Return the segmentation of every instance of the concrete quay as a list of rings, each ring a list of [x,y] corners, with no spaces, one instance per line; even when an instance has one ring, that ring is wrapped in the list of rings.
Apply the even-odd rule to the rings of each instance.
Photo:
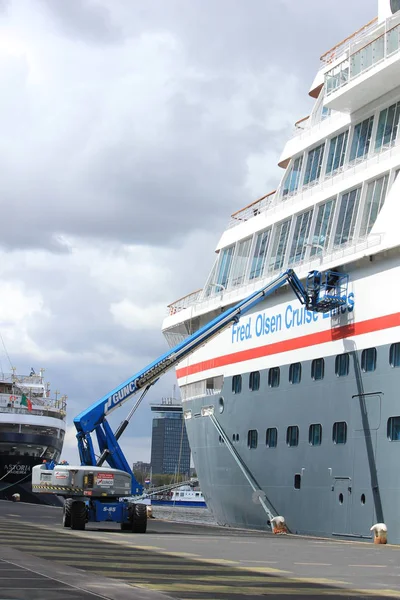
[[[367,598],[371,600],[400,597],[400,546],[382,546],[371,543],[309,538],[288,535],[274,536],[268,533],[150,519],[146,535],[136,535],[120,531],[117,525],[90,524],[83,533],[62,528],[61,508],[0,501],[0,600],[86,600],[99,598],[113,600],[158,600],[171,598],[182,600],[241,600],[255,598]]]

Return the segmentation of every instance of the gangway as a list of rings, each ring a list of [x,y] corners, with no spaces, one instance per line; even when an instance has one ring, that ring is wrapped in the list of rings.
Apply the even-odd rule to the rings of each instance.
[[[83,530],[87,521],[115,521],[121,523],[121,528],[139,532],[146,531],[146,509],[144,505],[118,501],[129,496],[140,497],[144,489],[136,480],[118,442],[134,413],[151,386],[164,374],[192,353],[218,335],[264,299],[288,283],[305,309],[315,312],[327,312],[339,309],[347,303],[348,275],[333,271],[322,272],[314,271],[309,273],[304,286],[293,270],[289,269],[234,306],[228,309],[134,375],[74,418],[81,466],[57,465],[52,469],[44,465],[33,467],[32,485],[34,492],[51,493],[67,496],[64,508],[64,525]],[[140,396],[127,416],[114,433],[107,420],[107,416],[120,407],[132,396],[139,392]],[[101,457],[96,457],[92,436],[95,432]],[[106,461],[110,468],[102,467]]]

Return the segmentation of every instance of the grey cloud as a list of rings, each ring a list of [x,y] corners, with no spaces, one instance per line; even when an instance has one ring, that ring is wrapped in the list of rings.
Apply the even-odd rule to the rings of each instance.
[[[74,39],[85,41],[90,43],[103,44],[120,42],[123,38],[123,33],[120,27],[116,24],[111,10],[107,7],[93,0],[71,0],[65,1],[43,0],[39,0],[44,8],[53,16],[61,30]]]

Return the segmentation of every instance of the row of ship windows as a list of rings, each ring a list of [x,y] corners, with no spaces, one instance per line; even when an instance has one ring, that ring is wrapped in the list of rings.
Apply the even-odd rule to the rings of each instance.
[[[281,197],[296,194],[300,187],[307,187],[318,184],[322,173],[327,177],[331,177],[343,169],[346,163],[351,165],[367,158],[371,152],[378,153],[394,145],[397,137],[400,114],[400,102],[397,102],[380,111],[378,116],[372,115],[353,126],[307,152],[292,159],[281,189]]]
[[[377,352],[376,348],[369,348],[363,350],[361,354],[361,368],[363,372],[372,372],[376,370],[377,362]],[[344,353],[336,356],[335,361],[335,375],[338,377],[348,376],[350,368],[350,357],[349,353]],[[325,362],[324,358],[313,359],[311,365],[311,378],[315,381],[324,379],[325,373]],[[294,384],[300,384],[302,376],[302,363],[292,363],[289,367],[289,383]],[[392,368],[400,367],[400,343],[395,343],[390,346],[389,353],[389,363]],[[268,373],[268,383],[269,387],[274,388],[280,386],[280,367],[271,367]],[[249,374],[249,390],[256,391],[260,389],[260,371],[254,371]],[[232,378],[232,392],[235,394],[240,394],[242,390],[242,375],[234,375]]]
[[[344,421],[333,423],[332,432],[332,442],[335,444],[346,444],[347,440],[347,423]],[[389,417],[387,424],[387,438],[391,441],[400,441],[400,416]],[[322,425],[317,423],[309,425],[308,443],[312,446],[320,446],[322,442]],[[296,447],[299,443],[299,427],[296,425],[287,426],[286,435],[286,445],[290,447]],[[278,441],[278,430],[275,426],[266,430],[265,445],[269,448],[276,448]],[[258,432],[256,429],[248,430],[247,439],[247,446],[251,449],[256,449],[258,445]],[[239,442],[239,433],[232,435],[232,441],[235,443]],[[219,436],[219,443],[224,443],[223,437]]]
[[[291,267],[320,255],[325,252],[355,243],[359,239],[365,239],[369,234],[384,203],[388,188],[389,172],[377,178],[342,193],[287,219],[221,250],[205,287],[205,295],[210,296],[229,288],[241,285],[246,281],[253,281],[261,277],[280,271],[287,266]]]

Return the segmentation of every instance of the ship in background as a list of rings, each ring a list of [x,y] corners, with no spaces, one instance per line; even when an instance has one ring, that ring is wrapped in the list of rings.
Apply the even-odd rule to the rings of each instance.
[[[341,310],[325,314],[311,313],[301,307],[287,286],[262,302],[246,317],[183,361],[177,369],[185,420],[195,466],[204,498],[219,524],[267,529],[267,516],[242,471],[246,468],[277,515],[283,515],[290,531],[305,534],[369,539],[373,523],[386,522],[391,543],[400,543],[400,314],[399,310],[400,268],[400,70],[400,0],[379,0],[378,17],[323,55],[321,65],[309,93],[315,101],[311,114],[297,122],[295,132],[284,148],[278,165],[285,170],[278,189],[234,213],[218,244],[214,264],[203,288],[171,304],[162,331],[172,346],[288,268],[293,268],[303,280],[311,270],[335,270],[349,275],[347,303]],[[237,454],[235,459],[209,416],[212,411]]]
[[[42,369],[37,376],[33,368],[29,375],[18,376],[13,368],[11,374],[0,373],[0,499],[11,499],[14,494],[19,494],[21,501],[28,502],[60,505],[60,501],[57,496],[33,494],[31,486],[31,474],[33,466],[46,461],[58,461],[62,450],[66,428],[66,396],[51,399],[49,384],[45,382]]]

